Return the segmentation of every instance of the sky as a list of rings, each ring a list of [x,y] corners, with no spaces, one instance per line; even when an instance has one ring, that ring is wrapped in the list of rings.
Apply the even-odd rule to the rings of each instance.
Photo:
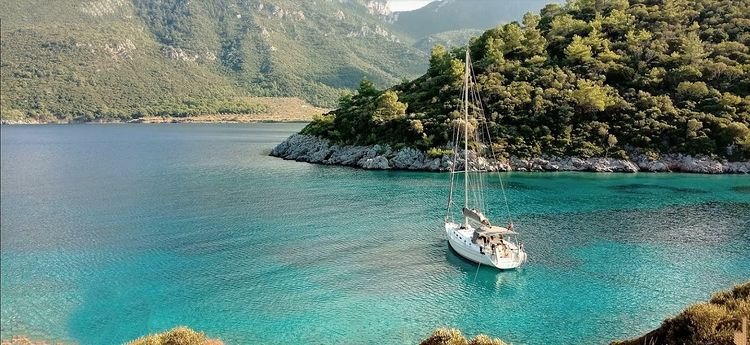
[[[389,7],[393,11],[407,11],[416,9],[424,6],[433,0],[388,0]]]

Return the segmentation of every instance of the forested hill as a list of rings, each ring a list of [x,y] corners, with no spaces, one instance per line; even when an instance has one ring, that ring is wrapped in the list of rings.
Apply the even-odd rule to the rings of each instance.
[[[224,112],[250,113],[258,109],[243,96],[298,96],[316,105],[333,105],[342,91],[356,88],[361,78],[366,77],[382,87],[390,86],[406,77],[415,77],[426,71],[428,54],[412,47],[408,38],[395,31],[386,20],[388,12],[381,2],[362,0],[330,0],[308,1],[276,0],[99,0],[85,1],[63,0],[0,1],[0,20],[2,35],[2,66],[0,70],[3,119],[18,118],[91,120],[97,118],[128,118],[149,115],[183,115]]]
[[[439,10],[391,13],[384,0],[328,0],[306,1],[280,0],[97,0],[85,1],[63,0],[0,1],[1,68],[0,75],[1,116],[3,120],[82,121],[101,119],[124,119],[157,115],[181,116],[222,113],[254,113],[264,109],[247,96],[290,96],[302,98],[315,105],[331,107],[342,92],[355,89],[363,76],[383,88],[426,72],[429,52],[436,41],[451,45],[462,44],[478,28],[485,29],[503,21],[518,20],[525,9],[539,8],[544,0],[497,1],[499,5],[488,6],[486,1],[460,1],[460,8],[451,0],[439,1]],[[414,29],[430,28],[426,38]],[[458,8],[465,15],[455,16]],[[457,30],[435,33],[447,29]]]
[[[543,154],[583,156],[625,156],[634,150],[651,155],[670,152],[727,156],[732,159],[750,159],[750,0],[575,0],[565,5],[548,5],[538,14],[527,14],[521,23],[512,23],[489,30],[471,42],[470,47],[489,124],[496,145],[505,155],[536,156]],[[342,143],[361,144],[387,143],[396,146],[409,146],[425,149],[442,147],[448,143],[453,127],[461,123],[458,107],[463,68],[463,48],[449,51],[437,46],[431,54],[429,72],[418,78],[381,92],[365,81],[356,95],[341,99],[339,109],[318,118],[302,131]]]

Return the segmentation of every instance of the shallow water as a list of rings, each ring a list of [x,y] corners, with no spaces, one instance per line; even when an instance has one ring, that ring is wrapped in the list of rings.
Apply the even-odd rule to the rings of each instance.
[[[38,338],[94,344],[113,344],[183,324],[234,344],[382,344],[415,344],[438,326],[457,327],[471,336],[481,331],[515,344],[598,344],[639,334],[658,326],[661,320],[713,292],[750,279],[750,176],[666,174],[506,173],[516,228],[521,232],[531,261],[522,270],[500,272],[464,261],[449,250],[441,229],[449,176],[439,173],[366,171],[285,161],[266,156],[274,145],[302,126],[297,124],[256,124],[252,125],[131,125],[3,126],[1,153],[1,338],[23,333]],[[504,215],[499,184],[490,180],[491,215]]]

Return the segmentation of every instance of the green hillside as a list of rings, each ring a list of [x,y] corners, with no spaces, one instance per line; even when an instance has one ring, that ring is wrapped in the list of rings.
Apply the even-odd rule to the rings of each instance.
[[[330,105],[344,90],[355,87],[364,76],[384,88],[410,76],[417,76],[426,69],[426,56],[410,45],[409,38],[396,35],[388,24],[363,1],[332,1],[302,2],[287,0],[252,1],[226,0],[193,1],[183,0],[136,0],[54,1],[25,0],[0,2],[0,23],[2,31],[1,81],[2,119],[87,120],[102,118],[130,118],[151,115],[181,116],[211,113],[251,113],[263,111],[263,106],[249,102],[244,96],[298,96],[316,105]]]
[[[512,23],[489,30],[471,42],[470,46],[488,123],[496,149],[507,155],[527,157],[545,154],[582,156],[626,156],[634,151],[652,155],[663,153],[715,154],[733,159],[748,159],[750,155],[750,1],[688,0],[575,0],[564,6],[548,5],[537,15],[527,14],[521,23]],[[365,145],[379,143],[428,149],[443,147],[449,143],[453,128],[462,124],[458,104],[462,81],[464,48],[449,51],[437,46],[432,53],[428,73],[382,92],[364,82],[358,94],[341,100],[339,109],[318,118],[303,131],[340,142]]]

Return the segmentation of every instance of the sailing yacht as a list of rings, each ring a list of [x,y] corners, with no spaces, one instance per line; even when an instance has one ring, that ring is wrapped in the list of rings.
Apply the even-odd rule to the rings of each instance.
[[[464,84],[462,97],[463,123],[454,126],[453,162],[450,173],[450,191],[445,221],[445,230],[449,245],[461,256],[478,264],[490,266],[503,270],[518,268],[527,261],[527,255],[518,239],[518,233],[514,230],[504,186],[499,174],[497,174],[505,203],[505,208],[508,214],[508,227],[494,225],[484,213],[487,208],[484,198],[485,179],[489,172],[481,168],[487,161],[481,161],[481,153],[490,151],[493,159],[495,157],[480,99],[474,83],[476,79],[474,75],[468,47],[467,48],[465,62]],[[453,215],[457,206],[454,202],[454,196],[456,177],[463,175],[464,202],[461,208],[459,221],[454,220]],[[470,123],[469,111],[470,102],[475,115],[473,119],[475,123],[473,133],[469,131]],[[463,167],[459,170],[460,147],[463,143]],[[474,153],[469,151],[469,142],[471,134]]]

